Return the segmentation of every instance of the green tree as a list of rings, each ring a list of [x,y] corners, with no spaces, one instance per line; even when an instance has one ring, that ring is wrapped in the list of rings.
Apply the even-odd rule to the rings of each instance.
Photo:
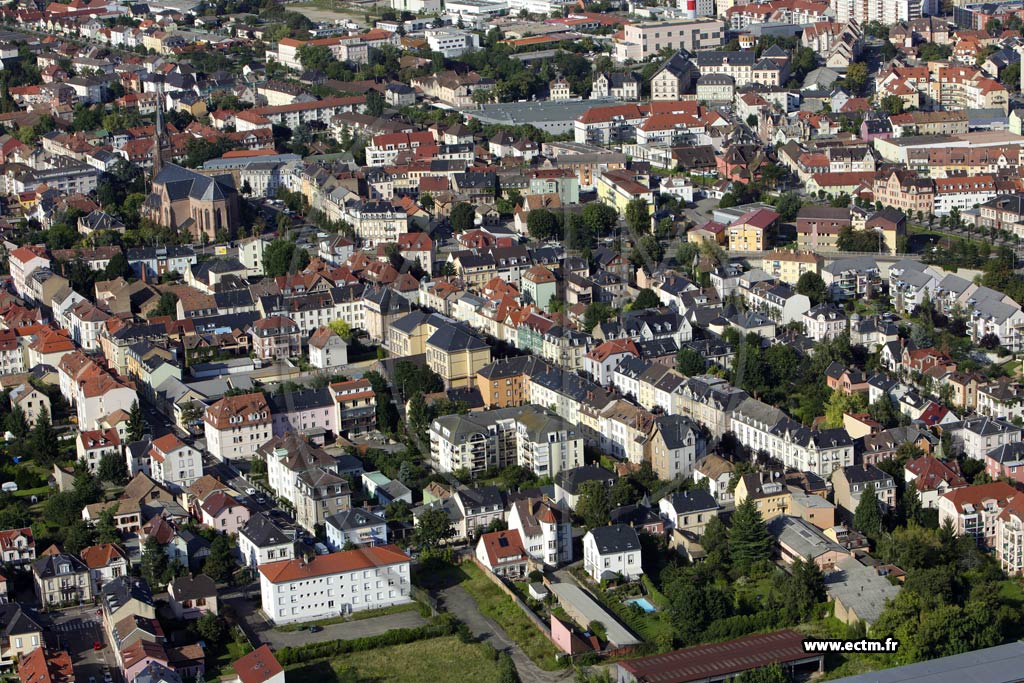
[[[104,454],[101,458],[97,470],[97,475],[100,480],[109,482],[118,485],[125,485],[128,481],[128,471],[125,458],[117,453],[112,452]]]
[[[430,420],[430,415],[422,391],[417,390],[409,398],[407,415],[409,424],[413,428],[413,432],[417,434],[424,432],[428,425]]]
[[[94,532],[82,519],[78,519],[63,530],[63,549],[67,552],[77,556],[85,548],[94,544]]]
[[[618,215],[614,208],[605,204],[598,202],[592,202],[585,205],[581,213],[582,222],[586,230],[592,235],[596,237],[604,236],[612,232],[618,223]]]
[[[332,331],[340,337],[346,342],[351,342],[353,335],[352,329],[349,323],[342,319],[338,319],[330,322],[328,325]]]
[[[210,552],[203,566],[203,572],[218,583],[227,583],[231,579],[235,569],[235,544],[232,538],[225,534],[218,534],[211,544]]]
[[[589,333],[600,323],[610,319],[614,316],[614,311],[608,302],[599,301],[601,302],[593,302],[588,305],[584,311],[582,322],[584,330]]]
[[[761,514],[752,498],[748,497],[744,502],[737,507],[732,517],[731,526],[728,533],[730,556],[734,570],[741,574],[747,574],[756,563],[769,560],[773,541]]]
[[[30,432],[30,427],[27,422],[25,414],[21,406],[15,405],[11,412],[4,419],[5,428],[13,434],[16,440],[24,439]]]
[[[900,502],[901,510],[901,516],[909,523],[915,523],[919,525],[923,523],[923,507],[915,483],[910,483],[905,486]]]
[[[438,548],[442,542],[455,536],[455,530],[446,511],[438,508],[425,511],[417,520],[413,534],[413,539],[417,546],[423,549],[430,550]]]
[[[862,62],[853,62],[847,69],[845,80],[851,91],[855,94],[859,94],[863,89],[869,75],[868,68],[866,64]]]
[[[177,316],[177,309],[178,297],[174,292],[166,291],[161,294],[157,305],[150,314],[151,319],[157,317],[168,316],[175,320]]]
[[[630,310],[641,310],[653,308],[657,308],[661,306],[661,302],[657,295],[649,288],[642,288],[632,303]]]
[[[608,490],[603,481],[587,481],[580,485],[575,513],[583,520],[583,524],[588,530],[609,524],[611,510]]]
[[[881,100],[880,107],[889,116],[902,114],[905,108],[904,100],[899,95],[888,95]]]
[[[459,202],[452,207],[449,219],[452,229],[456,232],[464,232],[473,228],[475,224],[475,209],[471,204],[464,202]]]
[[[303,271],[309,263],[310,259],[309,253],[305,249],[299,248],[294,241],[284,238],[277,238],[265,249],[263,258],[265,275],[269,277],[275,277]]]
[[[155,537],[150,536],[144,545],[142,555],[140,570],[142,575],[154,590],[165,585],[175,574],[169,558],[162,546],[156,541]]]
[[[650,232],[650,207],[647,201],[643,199],[637,198],[629,202],[626,207],[625,214],[626,223],[634,234],[642,234]]]
[[[386,105],[383,95],[377,90],[371,90],[367,92],[364,109],[366,114],[372,116],[382,116]]]
[[[554,239],[559,236],[559,222],[557,216],[547,209],[539,208],[530,211],[527,220],[527,226],[530,236],[539,241],[545,241]]]
[[[29,443],[32,450],[34,459],[42,466],[49,468],[59,459],[60,454],[57,434],[52,425],[48,411],[44,406],[37,417],[29,438]]]
[[[146,426],[145,419],[138,400],[135,400],[130,409],[126,432],[126,436],[129,443],[141,440],[146,432]]]
[[[796,292],[807,296],[813,306],[820,304],[827,300],[827,287],[824,281],[818,273],[812,271],[808,271],[800,275],[795,288]]]
[[[676,367],[677,371],[688,377],[700,375],[705,373],[707,368],[704,357],[698,352],[692,349],[684,347],[677,352],[676,359]]]
[[[876,539],[882,530],[882,519],[874,483],[868,483],[855,510],[854,521],[855,527],[870,538]]]
[[[863,413],[867,408],[866,395],[862,392],[856,392],[846,393],[836,388],[832,393],[825,407],[825,422],[828,427],[833,428],[843,427],[844,421],[842,416],[846,413]]]
[[[775,204],[775,210],[780,216],[781,222],[790,222],[796,219],[798,212],[802,207],[803,203],[799,195],[794,192],[786,192],[779,197]]]
[[[224,618],[217,614],[210,612],[205,612],[195,623],[195,631],[206,643],[215,646],[224,644],[229,633],[228,626]]]
[[[789,683],[789,679],[779,664],[775,663],[770,665],[744,671],[731,680],[734,683]]]
[[[641,237],[637,244],[630,253],[629,258],[633,265],[638,266],[648,266],[653,269],[660,263],[664,256],[664,248],[658,240],[652,235],[648,234]]]

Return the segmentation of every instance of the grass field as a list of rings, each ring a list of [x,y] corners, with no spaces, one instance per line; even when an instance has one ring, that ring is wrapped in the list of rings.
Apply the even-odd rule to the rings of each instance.
[[[352,681],[371,681],[375,683],[437,683],[444,680],[455,680],[479,683],[499,683],[499,672],[497,664],[488,654],[484,644],[464,644],[454,635],[354,653],[332,660],[297,666],[286,671],[286,683],[348,683]]]
[[[540,668],[551,671],[561,668],[556,660],[557,650],[551,642],[528,618],[509,596],[487,578],[479,568],[471,562],[465,562],[460,568],[468,578],[460,584],[474,599],[482,613],[499,624],[505,631]],[[474,679],[462,678],[468,681]]]

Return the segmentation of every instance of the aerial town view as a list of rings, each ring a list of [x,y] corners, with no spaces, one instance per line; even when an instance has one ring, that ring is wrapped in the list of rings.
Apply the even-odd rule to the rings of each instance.
[[[1024,667],[1024,0],[13,0],[0,5],[0,683],[1020,683]]]

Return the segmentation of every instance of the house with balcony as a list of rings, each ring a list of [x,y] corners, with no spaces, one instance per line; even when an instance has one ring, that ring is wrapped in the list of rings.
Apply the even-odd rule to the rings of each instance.
[[[91,602],[94,596],[93,580],[87,565],[75,556],[59,551],[54,545],[32,564],[35,593],[40,603],[46,607],[56,607],[68,605],[81,605]]]
[[[940,527],[950,522],[957,535],[971,537],[984,547],[992,548],[996,546],[997,520],[1013,499],[1021,495],[1019,491],[1005,482],[999,481],[952,490],[940,497],[938,505]]]

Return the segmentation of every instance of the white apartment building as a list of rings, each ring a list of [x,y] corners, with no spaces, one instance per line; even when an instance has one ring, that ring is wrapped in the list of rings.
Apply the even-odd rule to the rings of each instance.
[[[531,558],[550,566],[555,566],[573,561],[572,534],[569,512],[548,499],[527,499],[517,501],[513,506],[508,519],[508,528],[519,532],[524,549]]]
[[[835,338],[846,331],[848,322],[845,314],[836,307],[829,304],[820,304],[803,313],[801,321],[804,325],[806,335],[811,339],[817,342]]]
[[[641,562],[641,552],[639,536],[633,527],[623,524],[592,528],[583,538],[584,570],[596,581],[622,576],[629,580],[636,580],[643,574]]]
[[[254,569],[264,564],[293,559],[295,555],[295,546],[293,538],[271,521],[265,514],[259,513],[251,516],[239,533],[237,539],[239,551],[245,565]]]
[[[662,49],[669,48],[676,51],[683,49],[691,53],[714,49],[722,44],[726,31],[724,22],[717,19],[699,19],[695,20],[677,20],[631,24],[624,27],[624,37],[615,44],[615,60],[621,63],[631,59],[635,61],[644,61],[659,54]]]
[[[547,17],[551,16],[553,12],[557,12],[561,13],[565,7],[574,7],[579,4],[571,0],[509,0],[508,4],[510,14],[517,15],[524,10],[531,14],[540,15]]]
[[[455,58],[466,52],[479,49],[479,34],[449,26],[426,30],[424,35],[432,52],[440,52],[447,58]]]
[[[465,468],[476,474],[493,467],[503,467],[514,464],[526,467],[539,476],[554,476],[564,469],[571,469],[583,465],[583,437],[577,425],[538,406],[529,405],[521,407],[504,408],[463,415],[447,415],[434,420],[430,427],[431,457],[435,468],[440,472],[452,472]]]
[[[262,610],[275,625],[319,620],[408,603],[411,599],[410,559],[396,545],[387,545],[345,551],[305,558],[287,560],[259,565]]]
[[[973,459],[984,461],[987,454],[996,448],[1007,444],[1021,442],[1022,429],[1008,420],[985,416],[973,416],[965,419],[957,425],[951,425],[949,429],[955,448],[959,447],[966,456]]]
[[[207,408],[204,417],[204,432],[207,444],[207,449],[216,459],[240,458],[251,459],[259,447],[268,441],[272,434],[272,419],[268,403],[262,392],[225,397]]]
[[[364,248],[374,248],[379,245],[398,242],[398,236],[408,232],[408,216],[404,210],[400,209],[388,202],[378,201],[369,201],[365,202],[355,202],[343,208],[343,219],[351,225],[356,236],[360,238]]]
[[[263,254],[265,250],[272,243],[261,236],[256,236],[242,239],[237,243],[238,249],[238,260],[246,269],[246,274],[250,276],[261,276],[264,274],[263,263]]]
[[[172,432],[153,441],[149,454],[151,463],[152,477],[155,481],[184,489],[190,487],[203,473],[202,457],[199,451],[184,443]]]
[[[17,294],[24,297],[31,295],[31,289],[28,283],[29,276],[37,269],[50,267],[50,260],[47,256],[45,247],[41,245],[21,247],[12,251],[8,258],[9,271],[12,279],[12,283]]]

